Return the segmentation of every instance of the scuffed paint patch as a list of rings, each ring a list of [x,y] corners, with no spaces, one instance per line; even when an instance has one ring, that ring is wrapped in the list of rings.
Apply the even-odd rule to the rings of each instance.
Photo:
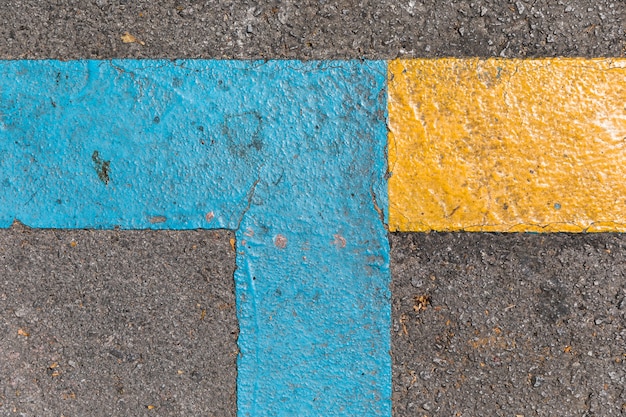
[[[95,169],[99,179],[106,185],[108,184],[110,179],[109,175],[110,167],[110,161],[106,161],[101,159],[97,150],[92,153],[92,159],[95,165]]]
[[[533,60],[472,59],[392,60],[389,66],[390,183],[390,231],[436,231],[573,232],[626,231],[626,159],[626,60],[598,59],[539,59]]]
[[[386,170],[386,63],[378,61],[348,62],[127,61],[14,61],[0,62],[0,227],[9,227],[15,218],[32,227],[52,228],[145,229],[227,228],[236,230],[237,269],[235,275],[239,324],[238,402],[239,416],[378,416],[391,414],[389,250],[385,227],[387,197],[384,177]]]

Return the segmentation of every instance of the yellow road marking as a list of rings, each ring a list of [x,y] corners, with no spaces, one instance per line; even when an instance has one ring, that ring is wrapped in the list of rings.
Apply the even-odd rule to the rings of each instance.
[[[389,181],[390,231],[537,231],[541,232],[626,231],[626,59],[567,59],[555,58],[530,60],[474,59],[396,60],[389,62],[389,167],[391,174]]]

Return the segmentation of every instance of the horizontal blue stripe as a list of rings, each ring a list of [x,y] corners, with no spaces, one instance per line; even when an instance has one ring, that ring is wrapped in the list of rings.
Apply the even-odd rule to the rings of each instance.
[[[229,228],[237,231],[237,270],[235,274],[240,327],[238,373],[239,416],[391,415],[390,322],[388,248],[385,227],[387,201],[385,181],[386,111],[386,64],[381,61],[320,62],[154,61],[0,61],[0,227],[8,227],[16,219],[32,227],[152,229]]]

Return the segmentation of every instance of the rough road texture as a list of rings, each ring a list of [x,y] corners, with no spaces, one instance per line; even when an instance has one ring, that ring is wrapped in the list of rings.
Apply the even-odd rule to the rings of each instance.
[[[49,416],[180,415],[234,415],[236,312],[225,307],[234,299],[232,284],[233,255],[227,242],[231,234],[221,234],[218,253],[199,244],[191,253],[183,252],[213,233],[0,231],[0,415]],[[394,246],[394,373],[396,416],[501,415],[573,415],[618,416],[624,414],[624,317],[623,238],[613,235],[429,235],[391,235]],[[298,59],[469,56],[537,57],[542,56],[620,57],[625,55],[626,5],[623,0],[531,1],[341,1],[135,1],[5,0],[0,8],[0,59],[159,58],[294,58]],[[416,313],[415,297],[431,295],[432,304]],[[205,283],[202,268],[214,268],[216,279]],[[147,280],[129,286],[134,271]],[[406,314],[407,335],[398,319]],[[88,270],[103,273],[101,278],[84,273]],[[123,43],[127,31],[135,42]],[[211,348],[221,340],[226,350]],[[223,379],[210,372],[224,369]],[[221,390],[212,397],[211,383]],[[223,294],[219,302],[210,294]]]
[[[514,234],[502,235],[494,234],[392,234],[393,312],[392,347],[393,364],[394,416],[601,416],[626,416],[626,236],[613,234]]]
[[[18,229],[0,230],[0,410],[0,416],[35,416],[235,416],[237,336],[238,332],[233,286],[234,252],[229,243],[232,233],[220,231],[188,232],[71,231]]]
[[[386,59],[402,57],[471,56],[534,57],[539,56],[623,56],[626,52],[626,3],[622,0],[588,0],[566,1],[544,0],[482,0],[462,1],[410,0],[318,1],[314,2],[251,0],[239,1],[217,0],[200,1],[170,0],[158,1],[100,0],[80,2],[73,1],[5,0],[0,10],[0,59],[44,58],[74,59],[79,58],[149,57],[153,58],[328,59],[363,58]],[[139,42],[123,43],[122,37],[127,32]]]

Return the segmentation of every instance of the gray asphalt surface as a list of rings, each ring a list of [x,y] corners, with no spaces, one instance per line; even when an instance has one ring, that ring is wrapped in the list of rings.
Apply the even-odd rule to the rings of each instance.
[[[423,0],[301,1],[219,0],[197,1],[175,0],[152,1],[108,0],[78,1],[3,0],[0,10],[0,58],[57,58],[62,59],[131,57],[268,59],[272,58],[321,59],[469,56],[533,57],[538,56],[624,56],[626,52],[626,5],[623,0],[585,0],[567,1],[545,0],[471,0],[451,1]],[[145,44],[122,44],[121,37],[126,31]]]
[[[236,366],[238,329],[232,276],[235,264],[235,254],[229,243],[232,233],[222,231],[144,232],[32,230],[21,228],[0,231],[0,416],[78,417],[85,416],[234,416],[236,412]]]
[[[614,234],[507,234],[428,233],[392,235],[393,307],[393,324],[392,337],[394,415],[398,417],[419,416],[626,416],[626,236]]]
[[[235,415],[236,339],[237,335],[232,276],[235,261],[227,232],[34,231],[20,227],[0,233],[0,415],[53,416],[157,415],[162,416]],[[394,416],[626,416],[625,239],[620,235],[392,234]],[[160,58],[327,59],[463,56],[538,57],[563,56],[626,57],[626,4],[623,0],[529,1],[316,1],[140,1],[118,0],[70,1],[4,0],[0,9],[0,59]],[[138,42],[124,43],[121,38],[128,31]]]

